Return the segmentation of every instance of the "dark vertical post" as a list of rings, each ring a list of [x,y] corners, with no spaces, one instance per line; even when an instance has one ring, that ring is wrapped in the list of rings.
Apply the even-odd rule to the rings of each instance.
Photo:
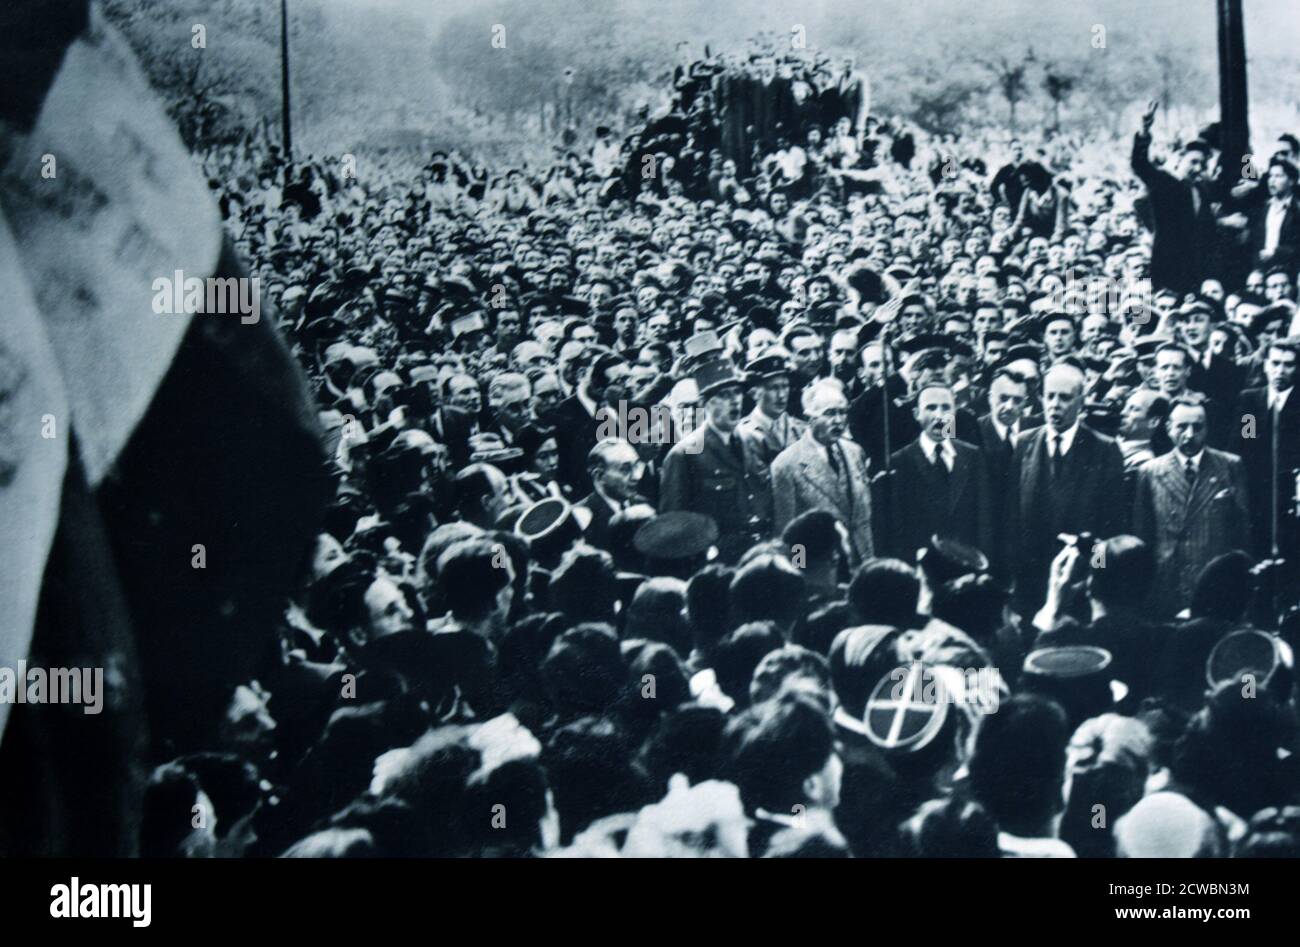
[[[282,136],[286,162],[292,164],[291,110],[290,93],[290,78],[288,30],[287,0],[280,0],[281,14],[281,56],[282,78]]]
[[[1218,24],[1220,115],[1222,134],[1222,173],[1227,183],[1235,183],[1241,175],[1244,166],[1243,157],[1249,153],[1249,137],[1245,43],[1241,0],[1217,0]]]

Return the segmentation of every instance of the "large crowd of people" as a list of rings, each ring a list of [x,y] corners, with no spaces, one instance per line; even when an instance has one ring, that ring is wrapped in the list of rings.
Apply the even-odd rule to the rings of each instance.
[[[606,127],[557,147],[545,166],[491,169],[460,153],[437,152],[421,165],[359,155],[288,162],[271,146],[214,149],[206,162],[231,238],[274,309],[316,397],[337,494],[325,514],[300,594],[285,606],[279,663],[237,688],[207,752],[181,754],[153,772],[144,805],[144,854],[342,856],[1298,856],[1300,796],[1294,672],[1300,402],[1295,402],[1298,141],[1285,135],[1260,173],[1237,180],[1238,159],[1217,152],[1215,130],[1152,145],[1153,105],[1129,142],[940,136],[869,116],[869,91],[852,63],[761,44],[740,54],[711,55],[676,70],[671,101],[623,134]]]

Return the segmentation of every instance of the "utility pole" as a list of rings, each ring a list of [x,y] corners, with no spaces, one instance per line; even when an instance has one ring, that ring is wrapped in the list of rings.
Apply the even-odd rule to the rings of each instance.
[[[1228,183],[1235,183],[1244,169],[1244,156],[1250,152],[1248,116],[1246,56],[1241,0],[1217,0],[1221,144],[1222,148],[1221,171]]]
[[[286,163],[291,165],[293,159],[291,125],[290,78],[287,0],[280,0],[281,16],[281,60],[282,82],[282,137]]]

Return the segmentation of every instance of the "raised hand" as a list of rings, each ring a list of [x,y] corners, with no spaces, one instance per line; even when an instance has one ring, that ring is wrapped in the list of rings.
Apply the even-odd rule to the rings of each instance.
[[[1157,111],[1159,106],[1159,100],[1153,98],[1149,103],[1142,117],[1142,134],[1149,135]]]

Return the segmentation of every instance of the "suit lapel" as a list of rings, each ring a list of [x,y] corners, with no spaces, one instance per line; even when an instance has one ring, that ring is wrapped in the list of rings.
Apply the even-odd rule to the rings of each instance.
[[[1091,444],[1081,424],[1068,451],[1060,460],[1060,476],[1054,488],[1058,496],[1071,499],[1077,497],[1081,478],[1091,463]],[[1049,467],[1050,472],[1050,459],[1048,459]]]
[[[954,466],[950,477],[948,502],[949,508],[946,512],[951,516],[960,507],[960,498],[971,471],[971,459],[969,455],[954,446]]]
[[[800,458],[801,467],[805,481],[829,500],[842,517],[846,517],[843,492],[839,488],[838,481],[827,460],[824,448],[814,440],[805,436]]]
[[[1191,497],[1191,489],[1188,485],[1185,470],[1178,461],[1178,455],[1176,451],[1172,451],[1162,459],[1161,475],[1172,501],[1176,508],[1186,510]],[[1203,479],[1204,470],[1198,480]]]
[[[1187,517],[1188,521],[1214,498],[1228,483],[1225,467],[1219,463],[1219,460],[1206,449],[1198,474],[1198,478],[1188,497]]]

